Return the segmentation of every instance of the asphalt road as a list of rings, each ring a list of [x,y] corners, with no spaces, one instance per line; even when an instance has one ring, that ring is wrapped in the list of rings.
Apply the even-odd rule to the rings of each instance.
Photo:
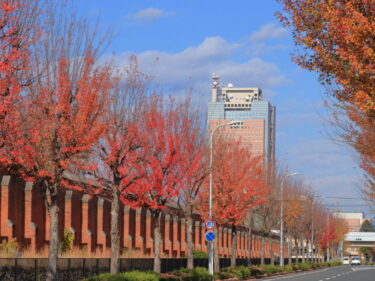
[[[321,270],[293,274],[283,275],[275,277],[264,278],[258,280],[264,280],[285,281],[325,281],[329,280],[336,281],[375,281],[375,266],[350,266],[345,265]]]

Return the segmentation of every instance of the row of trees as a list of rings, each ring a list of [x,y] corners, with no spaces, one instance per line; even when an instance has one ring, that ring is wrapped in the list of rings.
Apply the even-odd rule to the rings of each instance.
[[[58,227],[59,212],[58,203],[60,190],[69,189],[85,190],[94,196],[102,196],[111,202],[111,273],[118,272],[120,251],[119,238],[119,206],[122,202],[135,208],[146,207],[150,210],[154,224],[153,232],[155,257],[154,270],[160,273],[160,230],[159,224],[161,211],[170,204],[179,205],[188,223],[188,247],[189,267],[192,267],[192,215],[198,211],[206,214],[204,188],[207,184],[207,142],[199,113],[194,110],[188,98],[178,102],[173,99],[150,93],[147,88],[150,78],[138,71],[136,58],[132,57],[128,69],[117,70],[110,64],[99,62],[99,55],[107,38],[99,37],[86,20],[76,15],[68,3],[57,4],[53,1],[21,0],[5,0],[0,5],[1,24],[0,83],[0,163],[2,167],[42,187],[40,196],[44,199],[50,221],[49,260],[47,280],[56,280],[59,238]],[[231,224],[234,229],[244,218],[247,211],[263,201],[262,197],[266,191],[261,168],[261,159],[252,156],[247,149],[221,141],[215,153],[215,172],[226,171],[214,178],[219,196],[214,198],[217,222]],[[68,181],[65,176],[67,172],[84,175],[86,184]],[[240,154],[245,157],[240,165],[236,159]]]
[[[206,134],[200,112],[194,108],[189,98],[178,100],[150,92],[151,78],[139,71],[136,58],[132,57],[127,68],[118,70],[112,64],[103,62],[99,57],[109,37],[99,37],[86,20],[77,16],[67,3],[58,6],[55,1],[19,0],[4,0],[0,6],[0,19],[0,165],[8,170],[43,187],[40,196],[44,199],[50,218],[49,263],[47,280],[56,280],[58,249],[59,190],[70,189],[84,190],[94,196],[104,197],[111,202],[111,274],[119,270],[120,243],[119,234],[119,204],[127,204],[134,208],[145,207],[150,210],[154,224],[153,234],[155,255],[154,270],[160,273],[160,213],[169,206],[177,206],[187,222],[188,266],[193,267],[192,214],[200,213],[203,219],[207,217],[209,161]],[[263,157],[252,155],[248,148],[241,147],[238,141],[226,138],[222,135],[215,139],[213,176],[214,186],[214,221],[232,227],[232,266],[236,256],[236,231],[239,226],[247,226],[250,232],[260,225],[265,236],[279,227],[279,185],[284,175],[282,171],[270,181],[270,173],[264,170]],[[296,241],[308,240],[309,215],[307,205],[298,203],[309,196],[301,183],[295,183],[288,193],[292,204],[287,204],[286,222],[288,235]],[[319,207],[314,207],[316,239],[325,224],[318,223],[324,212],[316,213]],[[65,176],[67,171],[84,176],[86,184],[68,181]],[[301,237],[301,228],[306,234]]]
[[[325,208],[322,198],[314,193],[311,188],[304,180],[299,178],[295,179],[285,177],[290,174],[287,170],[280,168],[276,170],[274,182],[266,196],[266,202],[255,209],[247,222],[250,229],[254,228],[261,231],[263,240],[270,236],[273,230],[278,230],[280,221],[280,198],[284,198],[283,211],[284,233],[287,238],[287,242],[290,263],[292,255],[301,257],[303,261],[308,258],[313,258],[313,252],[315,258],[330,249],[336,254],[345,234],[348,230],[346,222],[342,219],[335,217],[330,209]],[[264,263],[264,240],[261,244],[262,249],[261,262]],[[280,194],[280,185],[284,183],[284,193],[282,197]],[[274,253],[270,253],[272,258]]]

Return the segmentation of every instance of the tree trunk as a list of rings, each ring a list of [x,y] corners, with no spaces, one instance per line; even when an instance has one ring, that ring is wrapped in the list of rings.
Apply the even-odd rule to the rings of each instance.
[[[275,265],[275,261],[273,249],[272,245],[272,241],[270,239],[268,240],[269,246],[269,252],[271,261],[271,265]]]
[[[193,264],[193,251],[194,247],[193,242],[193,237],[192,218],[191,213],[189,213],[186,218],[186,222],[187,240],[187,268],[189,269],[193,269],[194,265]]]
[[[220,271],[219,251],[218,243],[218,240],[217,233],[218,235],[217,227],[215,227],[214,231],[216,239],[213,241],[213,245],[214,261],[214,273],[219,273]]]
[[[299,261],[300,251],[300,247],[299,240],[296,240],[296,260],[297,264]]]
[[[305,245],[303,239],[300,239],[301,248],[302,260],[303,264],[305,261]]]
[[[252,230],[250,227],[248,233],[248,239],[249,237],[248,242],[248,266],[251,266],[252,262],[251,258],[252,254]]]
[[[290,241],[288,239],[288,264],[290,265],[292,262],[292,246]]]
[[[55,186],[51,189],[50,196],[50,202],[48,208],[47,206],[50,219],[50,236],[49,247],[48,264],[47,281],[57,281],[57,265],[58,253],[59,241],[58,224],[59,210],[57,202],[57,196],[58,198],[57,190],[57,186]]]
[[[233,225],[232,228],[232,241],[231,258],[231,267],[236,267],[237,248],[237,230],[235,225]]]
[[[120,247],[119,226],[119,195],[116,188],[113,193],[113,196],[111,204],[111,253],[110,270],[110,274],[117,274],[119,271],[119,263]]]
[[[152,211],[152,216],[154,224],[154,231],[153,229],[154,235],[154,272],[159,273],[161,273],[161,268],[160,249],[161,238],[160,229],[160,211],[156,210],[158,211]]]
[[[265,248],[264,237],[262,233],[261,240],[261,265],[264,265],[265,263]]]

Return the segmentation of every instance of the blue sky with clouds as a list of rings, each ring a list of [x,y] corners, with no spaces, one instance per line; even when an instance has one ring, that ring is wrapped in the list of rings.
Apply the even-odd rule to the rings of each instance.
[[[316,74],[305,71],[291,62],[290,55],[295,48],[289,31],[280,25],[273,14],[281,7],[275,0],[254,1],[244,0],[229,1],[195,0],[184,1],[168,0],[149,1],[143,0],[132,1],[116,0],[105,1],[99,0],[80,0],[78,5],[80,9],[92,18],[100,16],[100,29],[110,28],[116,35],[108,50],[108,54],[114,52],[117,65],[126,65],[128,57],[133,54],[138,56],[141,69],[147,74],[153,75],[161,90],[169,94],[180,96],[186,94],[186,88],[191,86],[197,99],[207,102],[210,97],[210,78],[212,73],[218,73],[224,83],[232,82],[235,86],[261,87],[267,99],[277,107],[277,156],[280,161],[287,164],[291,171],[298,171],[318,194],[325,196],[360,197],[356,187],[360,182],[360,172],[351,151],[330,141],[326,133],[324,118],[326,111],[323,106],[324,90],[317,82]],[[326,199],[327,204],[363,204],[363,201]],[[365,207],[342,207],[346,211],[362,211]]]

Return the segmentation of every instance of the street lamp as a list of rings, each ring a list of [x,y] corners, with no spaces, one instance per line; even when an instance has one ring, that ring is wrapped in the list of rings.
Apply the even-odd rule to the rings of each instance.
[[[215,133],[219,128],[236,124],[237,124],[241,121],[232,121],[227,123],[219,125],[220,126],[215,127],[211,133],[210,138],[210,175],[209,196],[209,218],[212,219],[212,203],[213,183],[213,138]],[[213,241],[209,241],[208,244],[208,250],[209,258],[208,256],[209,262],[209,272],[212,276],[214,272],[213,267]]]
[[[295,173],[291,173],[284,176],[281,181],[281,201],[280,220],[280,266],[284,266],[284,239],[283,234],[284,230],[283,215],[283,187],[285,180],[289,177],[294,176],[298,174],[297,172],[293,172]]]

